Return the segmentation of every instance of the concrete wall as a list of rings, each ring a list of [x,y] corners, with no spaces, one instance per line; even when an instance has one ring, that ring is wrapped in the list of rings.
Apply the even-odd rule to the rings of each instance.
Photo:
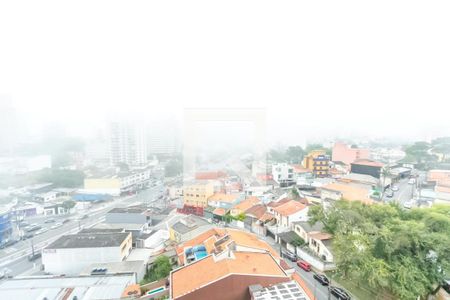
[[[296,253],[299,258],[311,264],[313,268],[323,272],[325,271],[334,270],[336,267],[336,265],[332,263],[326,263],[315,257],[299,247],[296,248]]]
[[[45,271],[54,274],[77,275],[84,269],[90,265],[96,263],[118,262],[122,261],[122,257],[120,247],[104,247],[102,248],[78,248],[74,249],[70,248],[64,249],[44,249],[42,252],[42,264],[44,265]]]

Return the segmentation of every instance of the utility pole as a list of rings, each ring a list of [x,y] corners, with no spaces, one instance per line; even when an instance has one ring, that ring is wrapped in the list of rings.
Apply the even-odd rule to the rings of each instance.
[[[32,250],[31,254],[34,259],[34,253],[35,255],[34,248],[34,244],[33,240],[35,239],[31,238],[31,250]]]

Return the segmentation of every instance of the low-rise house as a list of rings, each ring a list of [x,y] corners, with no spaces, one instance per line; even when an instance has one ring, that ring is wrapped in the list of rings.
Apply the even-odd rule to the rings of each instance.
[[[48,216],[55,215],[61,215],[69,213],[69,209],[64,206],[63,203],[57,203],[55,204],[45,205],[43,209],[44,211],[44,215]]]
[[[269,252],[275,257],[279,257],[278,253],[266,242],[260,239],[254,234],[239,230],[229,228],[225,229],[219,228],[213,228],[189,241],[179,244],[176,249],[179,263],[184,264],[200,259],[211,253],[219,253],[227,249],[242,251]]]
[[[129,255],[132,245],[132,238],[131,233],[119,232],[111,233],[83,233],[64,235],[53,242],[42,250],[42,263],[46,272],[54,274],[62,274],[71,275],[78,274],[86,267],[94,263],[99,263],[118,262],[122,261]]]
[[[266,206],[262,204],[258,204],[254,206],[245,211],[246,217],[244,221],[245,224],[248,229],[257,234],[264,236],[266,235],[266,229],[264,225],[268,222],[274,219],[273,214],[269,213]]]
[[[304,221],[300,221],[298,222],[294,222],[293,225],[295,233],[302,238],[305,242],[309,243],[309,234],[311,233],[315,233],[322,232],[323,228],[323,224],[321,222],[317,222],[312,225],[308,223],[310,222]]]
[[[320,232],[318,233],[310,233],[309,236],[309,248],[319,257],[323,260],[327,262],[333,262],[333,255],[331,251],[332,241],[332,235],[328,233]]]
[[[275,218],[276,218],[278,226],[289,228],[291,227],[292,222],[301,221],[306,221],[308,218],[308,208],[306,205],[295,200],[289,200],[289,201],[277,207],[273,208]]]
[[[178,243],[183,242],[189,240],[210,229],[214,226],[202,218],[193,215],[189,215],[181,219],[177,222],[172,225],[169,229],[170,239]]]
[[[242,197],[242,195],[238,194],[215,193],[215,194],[209,197],[208,200],[208,205],[217,208],[231,209],[231,207],[237,204],[241,201]]]
[[[272,165],[272,172],[273,180],[278,184],[281,186],[287,186],[291,185],[295,183],[294,172],[294,168],[288,164],[286,163],[280,163]]]
[[[252,252],[233,250],[224,250],[223,252],[211,254],[190,264],[177,269],[171,272],[170,277],[170,298],[184,300],[211,299],[234,300],[245,300],[249,298],[249,286],[257,284],[266,287],[291,280],[289,276],[270,253],[266,252]]]
[[[332,263],[334,259],[332,251],[332,235],[328,233],[323,232],[323,224],[319,222],[311,225],[307,222],[294,222],[294,230],[297,235],[304,240],[307,246],[315,255],[323,260],[323,261]]]
[[[373,200],[370,197],[372,190],[371,188],[358,186],[353,185],[340,182],[335,182],[337,183],[332,183],[325,185],[321,187],[321,198],[323,202],[324,200],[331,201],[344,200],[351,201],[360,201],[367,204],[372,204]]]
[[[231,209],[230,214],[233,216],[237,216],[240,214],[244,213],[250,208],[262,202],[261,201],[258,197],[254,197],[254,196],[246,199],[236,205],[234,205]]]

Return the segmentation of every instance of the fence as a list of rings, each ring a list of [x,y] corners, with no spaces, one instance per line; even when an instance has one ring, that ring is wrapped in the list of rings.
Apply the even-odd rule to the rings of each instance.
[[[304,260],[309,263],[316,269],[322,272],[327,271],[334,270],[337,266],[333,263],[325,262],[314,256],[303,249],[299,247],[296,247],[296,252],[297,256],[303,260]]]

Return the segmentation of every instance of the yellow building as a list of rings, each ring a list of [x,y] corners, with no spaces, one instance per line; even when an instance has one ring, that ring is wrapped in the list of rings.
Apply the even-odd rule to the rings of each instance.
[[[204,182],[197,182],[190,184],[186,184],[183,189],[183,202],[185,206],[203,207],[203,208],[208,206],[208,198],[214,194],[214,185],[211,183],[206,181]]]
[[[313,174],[317,177],[323,177],[328,176],[329,170],[329,158],[326,154],[326,150],[313,150],[305,156],[302,163],[304,167],[308,169],[313,172]]]
[[[84,179],[84,189],[90,192],[97,193],[109,194],[115,196],[116,196],[120,195],[121,191],[122,183],[121,178],[115,177],[117,178],[88,178]]]

